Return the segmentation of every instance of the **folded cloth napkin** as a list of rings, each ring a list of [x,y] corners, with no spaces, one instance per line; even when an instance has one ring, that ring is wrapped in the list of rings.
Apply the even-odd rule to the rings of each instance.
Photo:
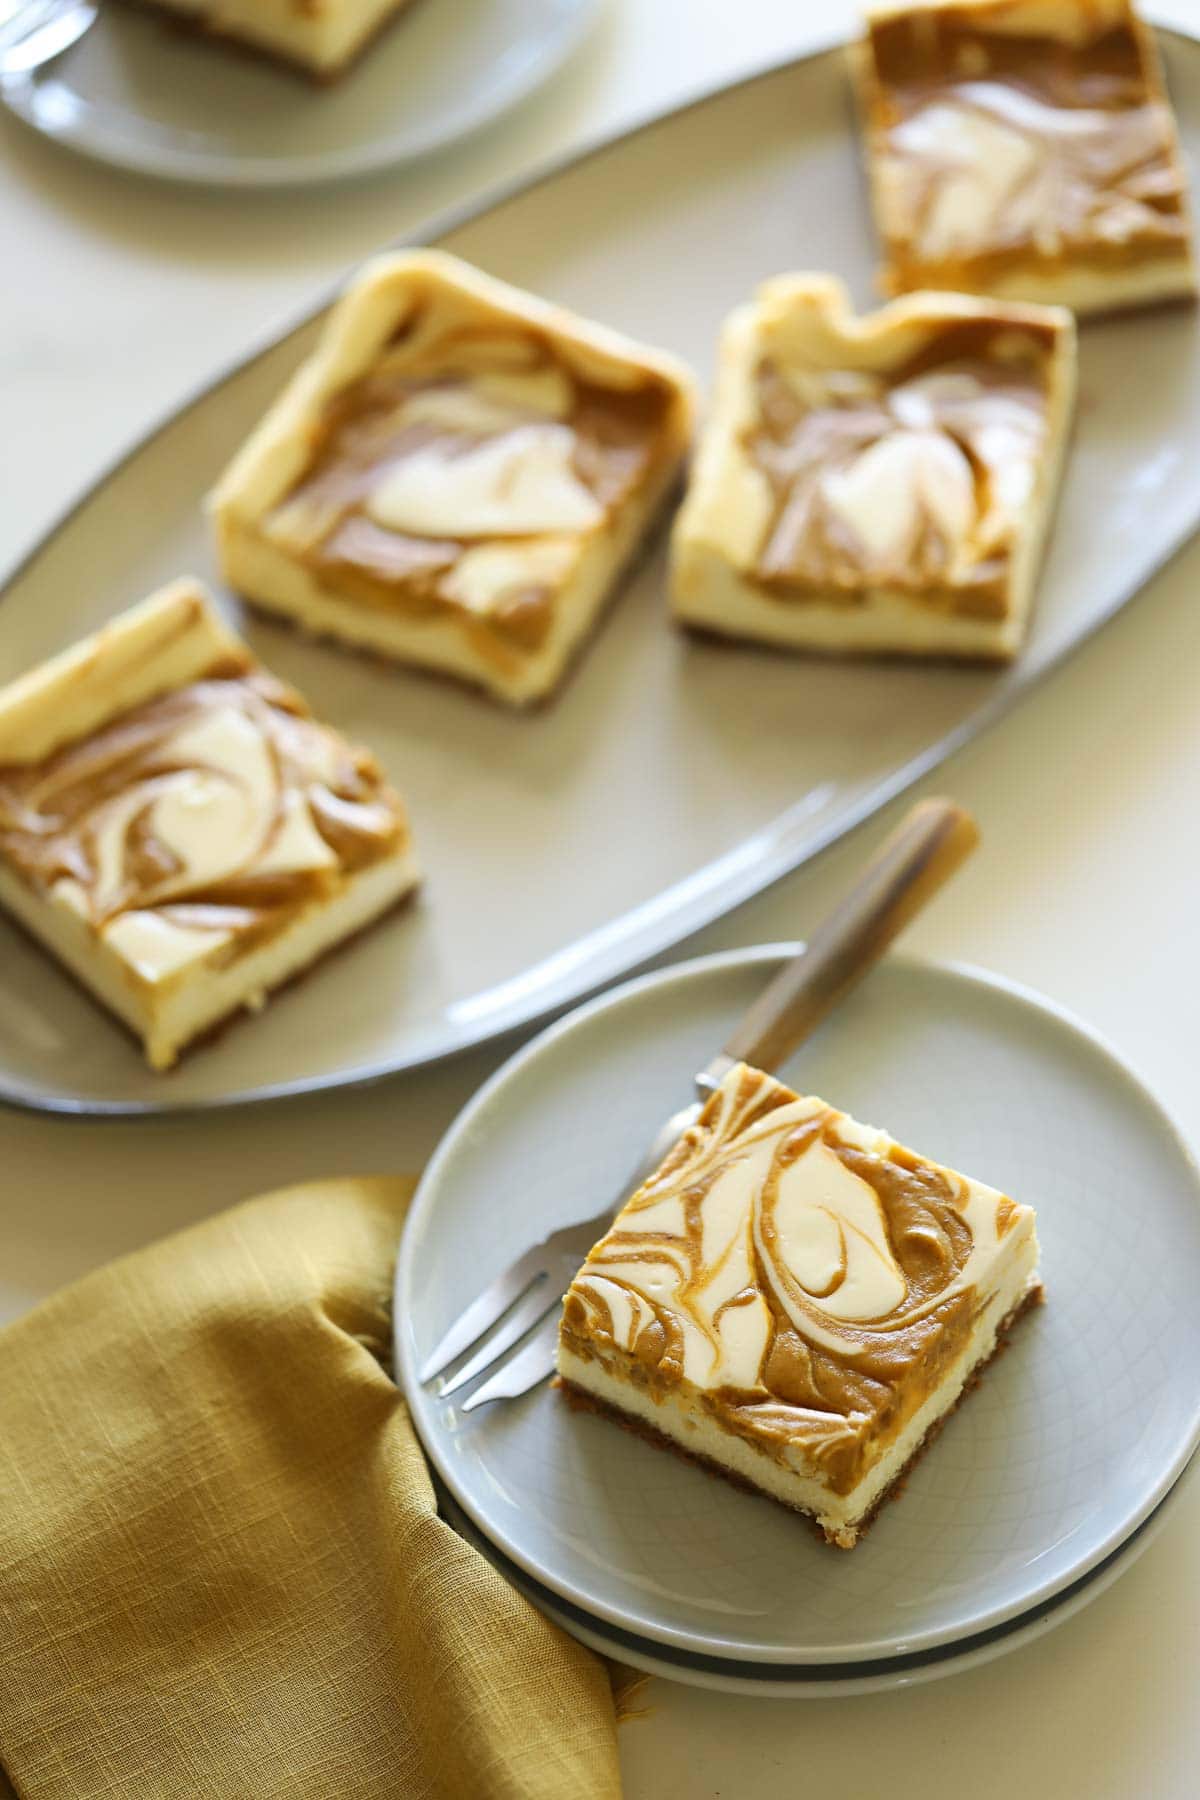
[[[106,1795],[125,1800],[541,1800],[607,1800],[620,1794],[613,1689],[604,1664],[544,1619],[437,1516],[430,1479],[403,1400],[387,1373],[390,1271],[411,1182],[353,1180],[309,1184],[248,1203],[85,1278],[0,1334],[0,1762],[24,1800]]]

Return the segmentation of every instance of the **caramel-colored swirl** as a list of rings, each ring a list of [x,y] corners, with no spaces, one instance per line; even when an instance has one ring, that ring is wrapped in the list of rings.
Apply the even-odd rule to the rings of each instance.
[[[1186,184],[1169,114],[1132,19],[1113,24],[1113,9],[1073,40],[1022,35],[970,8],[948,7],[934,13],[876,20],[870,43],[878,78],[878,175],[892,264],[902,289],[936,278],[940,285],[956,286],[956,276],[975,286],[1032,257],[1042,266],[1081,262],[1101,268],[1179,253],[1188,236]]]
[[[760,424],[746,448],[770,482],[776,505],[754,572],[762,585],[794,597],[807,591],[854,601],[870,583],[904,591],[932,607],[987,617],[1003,613],[1014,536],[1031,495],[1047,429],[1046,348],[1032,330],[980,326],[972,322],[939,332],[936,366],[926,354],[886,376],[861,370],[792,372],[767,361],[758,372]]]
[[[572,568],[581,536],[599,528],[646,477],[661,450],[670,399],[666,383],[648,375],[630,388],[604,387],[569,368],[550,342],[531,330],[504,333],[459,327],[432,334],[418,319],[372,370],[326,405],[304,476],[265,522],[267,535],[299,557],[341,597],[418,617],[454,618],[483,654],[502,657],[539,648],[549,629],[554,598]],[[406,341],[415,333],[422,340],[419,354]]]
[[[158,980],[199,957],[230,958],[282,930],[308,902],[338,892],[348,876],[396,850],[408,835],[403,810],[372,758],[315,721],[295,692],[248,662],[231,661],[195,682],[132,710],[38,764],[0,768],[0,855],[27,881],[73,909],[147,980]]]
[[[663,1165],[625,1207],[607,1236],[594,1248],[566,1298],[563,1332],[576,1354],[605,1357],[613,1347],[633,1355],[639,1378],[652,1390],[689,1382],[721,1426],[761,1443],[802,1443],[838,1492],[856,1482],[867,1442],[900,1429],[963,1347],[978,1311],[990,1300],[999,1244],[1018,1225],[1033,1228],[1029,1210],[912,1154],[815,1099],[802,1099],[759,1072],[740,1066],[724,1083]]]

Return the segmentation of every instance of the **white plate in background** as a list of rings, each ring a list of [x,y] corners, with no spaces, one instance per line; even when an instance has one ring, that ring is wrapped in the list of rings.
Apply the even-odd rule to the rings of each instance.
[[[495,120],[549,78],[581,41],[596,11],[597,0],[413,0],[341,79],[323,85],[230,43],[212,42],[153,12],[104,0],[97,23],[70,51],[31,75],[0,79],[0,101],[39,133],[96,160],[128,170],[190,183],[254,188],[303,185],[362,176],[426,156]]]
[[[455,1501],[503,1554],[571,1605],[638,1638],[727,1662],[807,1666],[869,1662],[948,1647],[1048,1604],[1118,1550],[1172,1488],[1200,1439],[1200,1176],[1159,1106],[1110,1050],[1046,1001],[981,972],[897,958],[883,963],[781,1072],[785,1079],[1037,1208],[1047,1305],[1032,1312],[854,1551],[836,1553],[784,1508],[743,1492],[599,1417],[574,1411],[550,1388],[467,1415],[416,1382],[415,1371],[472,1295],[529,1243],[616,1198],[629,1168],[781,961],[781,946],[704,957],[629,983],[552,1026],[510,1060],[463,1111],[428,1166],[405,1227],[396,1281],[397,1361],[420,1439]]]

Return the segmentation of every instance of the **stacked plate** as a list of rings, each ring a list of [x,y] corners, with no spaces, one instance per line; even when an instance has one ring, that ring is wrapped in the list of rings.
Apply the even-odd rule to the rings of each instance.
[[[409,1219],[396,1278],[397,1357],[418,1430],[444,1487],[446,1514],[545,1612],[596,1650],[675,1679],[759,1694],[830,1695],[926,1681],[998,1656],[1070,1617],[1134,1562],[1180,1504],[1180,1479],[1200,1437],[1200,1320],[1192,1303],[1200,1270],[1200,1182],[1190,1156],[1157,1104],[1105,1046],[1046,1002],[978,972],[896,959],[881,967],[785,1072],[785,1077],[1037,1206],[1048,1303],[1026,1322],[852,1554],[829,1550],[787,1510],[740,1491],[599,1418],[573,1412],[547,1384],[523,1399],[464,1412],[415,1373],[453,1318],[524,1247],[621,1194],[622,1179],[664,1116],[687,1097],[687,1072],[703,1065],[791,947],[771,946],[701,959],[632,982],[558,1022],[512,1059],[470,1104],[431,1163]]]

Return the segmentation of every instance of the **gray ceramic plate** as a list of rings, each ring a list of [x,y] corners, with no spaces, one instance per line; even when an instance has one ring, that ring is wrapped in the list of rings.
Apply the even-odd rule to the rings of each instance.
[[[526,718],[412,672],[392,671],[255,621],[248,633],[263,657],[335,722],[376,749],[410,802],[428,879],[421,901],[164,1079],[147,1073],[133,1045],[46,960],[0,922],[0,1098],[37,1107],[100,1113],[228,1105],[366,1080],[443,1056],[548,1015],[627,973],[816,853],[995,719],[1123,605],[1200,521],[1200,331],[1189,309],[1087,327],[1083,335],[1079,428],[1031,636],[1012,670],[807,660],[685,640],[666,622],[662,544],[642,565],[556,703]],[[678,352],[707,376],[721,318],[765,275],[802,264],[842,271],[862,304],[871,301],[874,245],[861,187],[841,52],[789,65],[673,114],[457,222],[434,222],[426,234],[494,272]],[[215,573],[201,497],[315,339],[311,320],[210,388],[104,478],[24,565],[0,600],[0,682],[31,665],[174,575]],[[1200,163],[1200,45],[1170,35],[1163,39],[1188,154]]]
[[[995,1628],[1053,1600],[1118,1549],[1172,1487],[1200,1438],[1200,1183],[1193,1161],[1157,1105],[1110,1051],[1046,1002],[978,972],[896,959],[882,966],[784,1073],[792,1081],[1038,1207],[1048,1305],[1031,1316],[856,1551],[834,1554],[783,1509],[738,1491],[598,1418],[574,1414],[551,1389],[467,1416],[416,1385],[412,1373],[469,1296],[523,1246],[614,1196],[629,1166],[780,959],[779,946],[703,958],[631,983],[550,1028],[502,1068],[462,1114],[429,1166],[406,1227],[396,1282],[397,1354],[417,1430],[456,1502],[505,1555],[570,1605],[646,1640],[726,1661],[839,1666],[925,1652]]]
[[[171,21],[105,1],[96,25],[72,50],[35,74],[0,79],[0,101],[39,133],[97,160],[130,170],[184,182],[241,187],[295,186],[365,175],[427,155],[494,120],[548,78],[579,43],[596,10],[597,0],[412,0],[411,12],[401,15],[344,79],[324,89],[285,69],[183,33]]]
[[[1031,1643],[1070,1620],[1101,1595],[1137,1562],[1175,1515],[1198,1474],[1196,1458],[1151,1515],[1110,1557],[1046,1604],[1003,1625],[922,1654],[847,1665],[840,1674],[836,1665],[824,1664],[805,1671],[795,1666],[743,1663],[693,1655],[642,1639],[611,1625],[605,1626],[547,1591],[499,1553],[442,1490],[442,1511],[447,1520],[541,1611],[590,1648],[621,1663],[680,1683],[754,1698],[795,1699],[842,1698],[917,1686],[976,1668]]]

